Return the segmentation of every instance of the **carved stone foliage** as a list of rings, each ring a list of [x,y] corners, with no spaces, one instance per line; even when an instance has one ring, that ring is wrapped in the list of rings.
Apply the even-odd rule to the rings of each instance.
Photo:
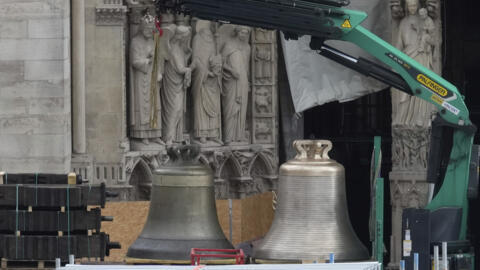
[[[428,200],[428,183],[423,181],[405,180],[407,181],[394,181],[391,189],[392,207],[398,208],[402,211],[406,208],[417,208],[426,207]]]
[[[221,24],[173,14],[160,14],[158,18],[161,24],[162,36],[156,29],[150,45],[146,44],[140,50],[140,63],[136,63],[134,58],[130,57],[129,91],[130,101],[129,138],[131,147],[125,155],[126,180],[134,187],[133,197],[145,198],[148,194],[143,191],[150,181],[140,181],[140,177],[150,177],[148,173],[138,173],[142,170],[151,170],[166,163],[163,152],[170,146],[193,143],[200,145],[202,153],[199,160],[213,169],[217,198],[239,198],[274,189],[276,185],[278,165],[276,96],[277,86],[276,32],[229,24]],[[151,0],[131,0],[126,2],[130,10],[129,21],[130,51],[135,38],[145,41],[150,36],[143,32],[146,19],[155,16]]]
[[[106,26],[117,25],[122,26],[125,22],[127,7],[123,5],[123,0],[98,0],[96,8],[96,24],[99,25],[108,25]]]
[[[430,129],[395,128],[392,128],[392,152],[393,170],[396,171],[409,171],[407,170],[423,171],[427,169],[428,152],[429,148],[430,134]]]

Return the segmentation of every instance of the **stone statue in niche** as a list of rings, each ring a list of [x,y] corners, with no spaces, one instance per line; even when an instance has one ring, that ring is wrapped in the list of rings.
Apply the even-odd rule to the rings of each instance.
[[[406,15],[400,22],[396,47],[421,64],[434,71],[434,51],[439,49],[435,44],[435,26],[426,9],[421,7],[419,0],[406,0]],[[420,99],[398,91],[394,91],[392,98],[394,114],[393,113],[392,125],[407,126],[415,128],[429,128],[431,124],[431,117],[436,107]],[[398,13],[399,7],[395,4],[399,1],[392,0],[392,13]]]
[[[142,18],[137,34],[132,38],[130,46],[130,69],[131,83],[130,88],[131,102],[130,107],[131,111],[130,116],[130,137],[142,140],[143,143],[148,145],[151,140],[160,144],[164,144],[160,138],[162,133],[160,93],[160,89],[162,78],[161,70],[159,67],[158,55],[159,37],[154,26],[153,17],[147,15]]]
[[[221,41],[221,53],[223,60],[223,66],[222,70],[223,76],[222,83],[223,87],[222,92],[223,134],[223,138],[226,145],[241,143],[247,143],[246,121],[249,90],[250,92],[249,77],[250,57],[251,49],[249,44],[250,28],[245,26],[231,25],[223,25],[219,30],[223,44]]]
[[[268,47],[264,47],[259,46],[255,48],[255,53],[254,57],[255,63],[255,75],[256,79],[263,83],[267,82],[270,80],[271,76],[271,64],[270,62],[272,61],[271,52]]]
[[[164,61],[163,88],[161,92],[162,110],[163,139],[168,146],[175,142],[180,143],[184,141],[183,133],[184,129],[184,113],[186,109],[186,92],[191,83],[191,68],[187,65],[191,55],[190,41],[191,35],[191,31],[190,27],[180,25],[179,27],[173,24],[163,28],[164,34],[161,40],[164,42],[164,47],[167,51]]]
[[[424,52],[428,55],[432,55],[432,49],[435,45],[433,37],[434,33],[435,27],[433,20],[428,16],[428,10],[422,7],[419,11],[419,15],[421,20],[418,26],[418,30],[419,34],[418,38],[419,40],[418,42],[420,47],[419,50],[420,52]],[[428,59],[432,62],[429,65],[433,67],[433,59]]]
[[[192,60],[192,88],[193,110],[193,135],[197,143],[204,144],[208,143],[218,145],[222,145],[221,136],[221,97],[220,99],[222,84],[222,57],[218,52],[214,30],[215,24],[209,21],[199,20],[196,24],[196,34],[193,39],[192,50],[193,48]]]

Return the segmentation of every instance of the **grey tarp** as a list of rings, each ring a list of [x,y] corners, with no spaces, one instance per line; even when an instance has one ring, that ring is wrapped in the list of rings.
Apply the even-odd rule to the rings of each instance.
[[[352,70],[319,55],[309,48],[310,36],[305,36],[301,37],[297,40],[285,40],[282,34],[282,43],[287,71],[292,97],[296,112],[301,112],[309,108],[326,103],[334,101],[338,101],[342,102],[349,101],[373,92],[386,88],[386,86],[373,79],[364,76]],[[350,5],[346,8],[365,11],[369,16],[361,25],[387,41],[390,41],[391,37],[390,28],[390,20],[389,1],[385,0],[352,0]],[[356,57],[360,56],[372,60],[373,58],[363,50],[350,43],[339,41],[327,41],[327,44],[333,47]]]

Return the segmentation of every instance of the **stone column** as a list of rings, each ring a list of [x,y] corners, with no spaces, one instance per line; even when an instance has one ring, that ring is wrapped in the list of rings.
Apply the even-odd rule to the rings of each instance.
[[[72,0],[72,35],[73,39],[72,46],[72,91],[73,137],[73,152],[76,154],[84,154],[86,151],[86,136],[85,113],[85,1],[78,1]]]
[[[436,112],[434,106],[424,101],[392,88],[392,171],[389,176],[392,208],[392,229],[389,268],[398,269],[402,254],[402,213],[405,208],[424,208],[428,203],[429,184],[426,180],[428,153],[431,128],[431,121]],[[440,13],[440,4],[438,0],[428,0],[424,1],[414,0],[390,0],[390,4],[392,16],[392,32],[393,36],[392,43],[401,50],[424,66],[438,73],[441,73],[441,49],[442,39]]]

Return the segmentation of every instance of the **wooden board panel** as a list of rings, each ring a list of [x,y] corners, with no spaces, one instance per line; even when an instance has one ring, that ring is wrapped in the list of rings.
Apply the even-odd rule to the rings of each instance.
[[[114,222],[102,222],[102,230],[110,235],[110,239],[121,243],[122,249],[111,250],[111,255],[105,258],[106,261],[113,262],[123,262],[125,258],[128,248],[136,239],[140,234],[148,215],[149,207],[150,202],[108,202],[102,212],[102,216],[114,216]],[[272,193],[268,192],[263,194],[257,195],[240,200],[233,200],[233,243],[234,245],[263,236],[268,230],[271,224],[273,218],[272,199]],[[227,238],[229,234],[229,217],[228,200],[217,200],[217,213],[221,227]]]

